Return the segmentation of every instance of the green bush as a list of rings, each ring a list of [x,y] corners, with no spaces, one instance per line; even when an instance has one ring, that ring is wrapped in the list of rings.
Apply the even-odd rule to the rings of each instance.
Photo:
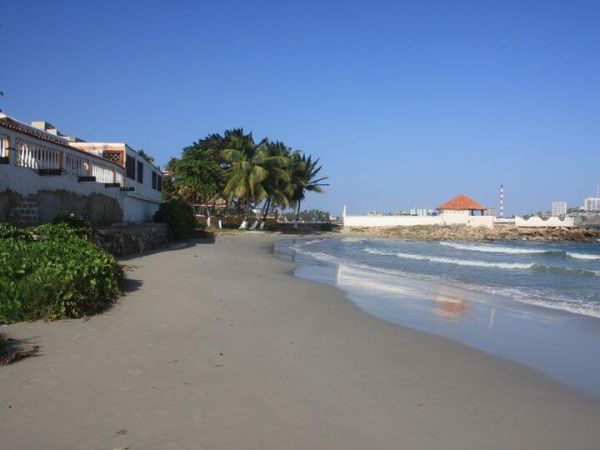
[[[83,235],[87,236],[91,236],[92,228],[90,224],[84,220],[78,217],[75,214],[71,213],[69,214],[56,216],[52,223],[56,225],[65,225]]]
[[[5,223],[0,223],[0,239],[23,239],[31,237],[31,232],[26,229],[19,228],[9,225]]]
[[[170,231],[173,237],[180,240],[191,237],[197,225],[194,215],[193,208],[186,202],[178,198],[174,197],[162,203],[155,215],[155,221],[165,223],[169,226]]]
[[[124,281],[123,271],[112,256],[88,240],[80,230],[74,229],[65,224],[52,225],[48,224],[22,230],[4,225],[0,229],[0,317],[0,323],[9,323],[26,320],[72,318],[93,314],[106,308],[121,292]]]

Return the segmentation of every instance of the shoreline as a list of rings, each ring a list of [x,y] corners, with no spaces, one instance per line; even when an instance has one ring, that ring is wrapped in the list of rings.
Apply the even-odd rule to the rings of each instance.
[[[447,339],[385,322],[364,312],[346,299],[341,290],[291,276],[294,265],[276,258],[270,248],[287,236],[256,234],[217,237],[216,242],[176,248],[127,259],[134,288],[107,313],[82,320],[10,325],[2,330],[21,338],[38,336],[42,355],[0,368],[0,430],[4,449],[49,448],[205,448],[230,449],[332,448],[349,449],[380,448],[482,449],[529,448],[535,449],[596,448],[600,401],[562,385],[528,368]]]

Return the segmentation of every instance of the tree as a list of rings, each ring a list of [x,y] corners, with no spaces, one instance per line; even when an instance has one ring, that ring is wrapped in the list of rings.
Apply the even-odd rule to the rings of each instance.
[[[222,199],[229,205],[233,205],[244,214],[244,220],[240,228],[246,228],[251,209],[263,202],[262,230],[269,212],[274,207],[297,207],[299,213],[300,205],[307,191],[322,192],[326,177],[316,178],[321,169],[317,161],[287,146],[282,141],[271,141],[266,138],[256,143],[251,132],[246,134],[242,128],[226,130],[223,134],[211,134],[183,149],[181,159],[173,158],[167,166],[168,175],[163,185],[167,189],[166,196],[175,196],[180,197],[191,203],[201,202],[206,204]]]
[[[148,155],[143,149],[139,149],[141,150],[137,151],[138,155],[143,158],[148,162],[151,164],[154,164],[155,160],[152,156]]]
[[[292,180],[293,190],[291,198],[292,202],[297,208],[295,226],[297,229],[300,212],[301,203],[305,198],[307,192],[314,192],[323,193],[323,187],[329,185],[322,182],[328,179],[328,177],[316,178],[323,167],[319,165],[319,158],[313,160],[311,155],[307,156],[304,154],[295,154],[292,159]]]
[[[169,163],[167,167],[172,185],[174,194],[184,199],[190,203],[208,203],[215,200],[222,190],[224,175],[220,153],[223,141],[223,137],[217,134],[212,134],[195,142],[190,146],[184,148],[181,159],[173,158]]]
[[[263,217],[260,225],[260,229],[264,229],[269,211],[271,207],[281,207],[286,208],[290,205],[291,183],[292,178],[290,167],[291,157],[296,152],[282,142],[278,141],[274,142],[266,142],[266,151],[271,158],[269,167],[267,167],[268,175],[265,182],[266,198],[263,208]]]
[[[254,140],[252,134],[244,134],[243,129],[235,129],[226,136],[228,147],[222,153],[224,159],[229,165],[225,171],[226,183],[223,191],[228,201],[237,199],[246,213],[244,220],[240,228],[243,229],[247,227],[247,220],[250,210],[268,196],[268,189],[273,184],[270,177],[283,177],[287,163],[286,157],[275,154],[271,154],[268,149],[268,139],[263,139],[257,144]]]

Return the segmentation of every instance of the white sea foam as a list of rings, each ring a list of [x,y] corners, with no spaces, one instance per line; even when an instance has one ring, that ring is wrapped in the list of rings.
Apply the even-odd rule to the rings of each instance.
[[[441,241],[440,245],[462,250],[492,253],[513,254],[542,254],[551,252],[552,251],[541,249],[530,249],[513,247],[489,245],[464,244],[452,242]]]
[[[589,260],[600,260],[600,255],[594,254],[587,254],[572,252],[566,252],[567,256],[572,257],[570,258]]]
[[[516,289],[502,288],[489,288],[485,286],[478,286],[476,290],[505,296],[521,303],[556,310],[563,311],[586,316],[600,318],[600,310],[597,303],[586,303],[575,301],[571,299],[566,299],[560,296],[538,294],[534,294]]]
[[[318,239],[312,239],[306,240],[299,242],[292,246],[293,249],[298,249],[302,247],[309,246],[322,242],[323,239]]]
[[[373,254],[390,256],[394,256],[405,259],[428,261],[447,264],[452,264],[464,266],[507,269],[512,270],[526,270],[534,267],[534,263],[504,263],[488,262],[475,260],[471,260],[432,256],[398,252],[387,252],[367,247],[364,251]]]

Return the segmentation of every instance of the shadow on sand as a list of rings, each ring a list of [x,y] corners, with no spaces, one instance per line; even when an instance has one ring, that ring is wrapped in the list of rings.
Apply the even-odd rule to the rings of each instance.
[[[138,253],[120,256],[117,258],[119,262],[123,262],[143,256],[147,256],[159,253],[171,251],[177,251],[182,250],[203,244],[215,244],[215,236],[211,234],[212,235],[191,238],[185,241],[172,241],[158,248]]]

